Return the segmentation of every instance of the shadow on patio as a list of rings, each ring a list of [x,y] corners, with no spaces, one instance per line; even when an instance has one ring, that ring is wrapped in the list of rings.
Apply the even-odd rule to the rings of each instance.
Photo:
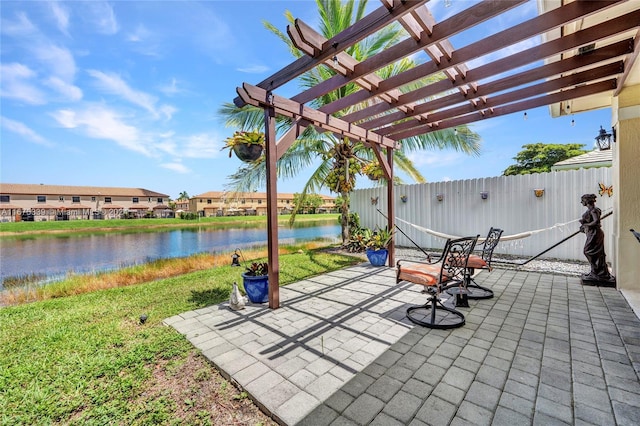
[[[239,312],[230,310],[226,303],[181,314],[164,321],[186,336],[227,377],[246,390],[262,409],[282,424],[527,424],[640,424],[640,322],[618,290],[607,288],[583,287],[577,277],[498,269],[478,275],[478,282],[495,290],[494,299],[470,301],[470,308],[464,308],[466,326],[451,330],[435,330],[415,326],[405,318],[406,306],[424,302],[421,287],[406,283],[395,285],[395,270],[363,264],[281,287],[282,308],[272,311],[264,305],[251,305]]]

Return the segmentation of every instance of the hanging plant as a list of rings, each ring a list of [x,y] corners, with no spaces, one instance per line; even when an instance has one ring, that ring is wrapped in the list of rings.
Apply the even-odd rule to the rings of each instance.
[[[377,181],[385,176],[381,167],[377,161],[371,161],[362,167],[362,172],[373,181]]]
[[[221,149],[230,149],[229,156],[230,158],[232,150],[240,160],[246,162],[252,162],[257,160],[261,155],[265,146],[265,136],[263,132],[253,131],[236,131],[233,136],[226,139],[225,142],[225,146]]]

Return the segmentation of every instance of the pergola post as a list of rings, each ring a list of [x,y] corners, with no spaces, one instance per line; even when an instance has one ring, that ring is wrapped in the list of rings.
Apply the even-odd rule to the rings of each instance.
[[[268,272],[269,285],[268,296],[270,309],[278,309],[280,304],[279,295],[279,264],[278,241],[278,221],[277,198],[277,172],[276,163],[277,159],[276,140],[276,128],[275,111],[273,106],[264,108],[265,115],[266,179],[267,207],[267,231],[268,263],[269,267]]]
[[[393,230],[395,225],[395,208],[394,185],[394,176],[393,150],[387,148],[387,161],[389,165],[389,173],[387,183],[387,226],[389,230]],[[388,248],[388,265],[393,268],[395,264],[395,237],[394,235]]]

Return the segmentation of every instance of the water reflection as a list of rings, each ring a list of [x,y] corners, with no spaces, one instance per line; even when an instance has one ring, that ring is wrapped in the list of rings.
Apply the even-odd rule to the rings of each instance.
[[[0,279],[13,276],[21,276],[32,273],[53,276],[63,275],[69,272],[86,272],[112,269],[160,258],[182,257],[201,252],[232,252],[236,247],[243,248],[266,245],[267,235],[265,228],[221,229],[206,227],[165,231],[128,233],[112,233],[30,238],[0,238]],[[278,230],[279,244],[291,244],[321,238],[335,243],[340,233],[340,225],[324,225],[304,226],[292,228],[282,227]]]

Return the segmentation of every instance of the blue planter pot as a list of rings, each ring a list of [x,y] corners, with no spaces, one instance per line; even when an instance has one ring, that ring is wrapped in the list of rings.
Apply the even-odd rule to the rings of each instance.
[[[388,254],[388,249],[381,249],[375,250],[371,249],[367,249],[366,254],[368,259],[373,266],[384,266],[386,262]]]
[[[243,285],[246,293],[250,301],[254,303],[263,303],[268,302],[268,275],[258,276],[252,276],[242,273],[243,281]]]

